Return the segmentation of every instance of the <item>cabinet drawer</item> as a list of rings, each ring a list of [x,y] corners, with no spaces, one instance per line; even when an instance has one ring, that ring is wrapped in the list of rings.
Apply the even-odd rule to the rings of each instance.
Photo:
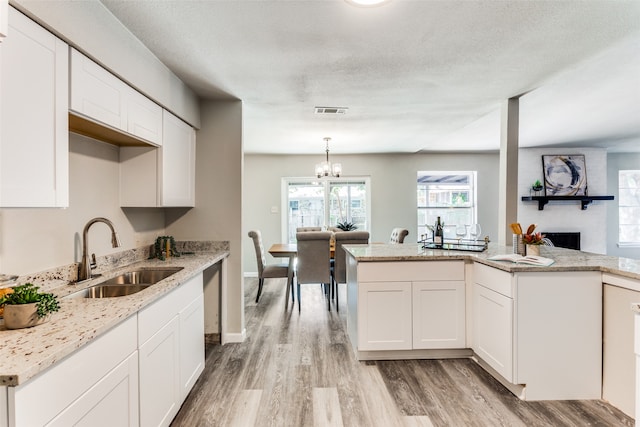
[[[512,274],[507,272],[478,263],[474,263],[473,272],[474,282],[494,291],[506,296],[512,298],[514,294],[513,287],[513,278]]]
[[[464,281],[464,261],[409,261],[407,262],[360,262],[358,265],[358,281],[365,282],[376,282],[393,281],[391,282],[432,280],[445,281]]]
[[[203,283],[202,274],[198,274],[180,286],[151,305],[145,308],[138,313],[138,340],[139,344],[144,343],[190,303],[196,298],[203,293]]]

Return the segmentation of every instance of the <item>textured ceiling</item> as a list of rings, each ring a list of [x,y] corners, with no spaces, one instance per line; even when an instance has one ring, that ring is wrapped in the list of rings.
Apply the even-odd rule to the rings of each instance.
[[[316,153],[324,151],[323,137],[332,136],[331,153],[346,153],[497,150],[499,146],[499,110],[502,100],[521,95],[521,146],[565,145],[608,146],[621,152],[639,148],[640,142],[640,1],[420,1],[394,0],[380,7],[358,8],[342,0],[271,1],[101,0],[121,22],[203,99],[238,98],[244,102],[244,152],[265,153]],[[348,114],[331,117],[314,115],[314,106],[348,107]]]

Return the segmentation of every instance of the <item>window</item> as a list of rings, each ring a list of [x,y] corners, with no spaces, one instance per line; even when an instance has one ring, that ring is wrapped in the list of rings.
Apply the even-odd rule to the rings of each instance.
[[[627,245],[632,246],[636,246],[640,245],[640,170],[620,170],[618,178],[619,202],[619,244],[623,246]]]
[[[439,215],[444,222],[445,238],[455,238],[455,225],[470,225],[477,222],[476,195],[476,171],[459,172],[431,171],[418,171],[417,176],[417,208],[418,236],[424,235],[431,236],[432,232],[427,228],[435,224]]]
[[[349,178],[335,178],[319,180],[314,178],[283,178],[283,201],[286,207],[283,211],[283,229],[285,233],[284,241],[294,243],[296,239],[296,229],[300,227],[321,226],[334,227],[340,222],[350,222],[355,224],[359,230],[370,230],[370,201],[369,178]]]

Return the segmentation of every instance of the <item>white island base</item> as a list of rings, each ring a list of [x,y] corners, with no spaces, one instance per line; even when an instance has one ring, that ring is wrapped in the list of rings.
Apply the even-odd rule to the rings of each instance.
[[[522,400],[551,400],[600,399],[602,391],[602,285],[600,271],[537,271],[509,272],[461,257],[423,257],[419,260],[397,261],[360,261],[347,251],[347,325],[349,337],[358,360],[422,359],[471,357]]]

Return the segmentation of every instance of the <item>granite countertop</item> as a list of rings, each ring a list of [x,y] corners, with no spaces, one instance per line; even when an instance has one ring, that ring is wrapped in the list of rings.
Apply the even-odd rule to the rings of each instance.
[[[177,287],[206,268],[219,262],[229,255],[228,249],[210,248],[210,251],[198,251],[162,261],[155,259],[141,260],[109,270],[102,276],[80,284],[69,284],[67,280],[48,277],[38,284],[43,288],[59,296],[60,310],[53,314],[50,321],[32,328],[9,330],[0,325],[0,386],[15,386],[23,383],[116,325]],[[123,297],[99,299],[69,298],[64,297],[114,276],[133,269],[151,267],[183,267],[183,269],[163,280],[135,294]]]
[[[345,250],[360,262],[439,260],[465,260],[477,262],[509,272],[569,271],[600,271],[640,280],[640,260],[623,258],[554,247],[541,247],[541,256],[553,259],[555,262],[549,266],[536,266],[519,264],[503,261],[494,261],[487,259],[495,255],[512,253],[512,247],[489,243],[488,249],[483,252],[472,252],[441,249],[423,249],[421,244],[373,244],[366,245],[345,245]]]

